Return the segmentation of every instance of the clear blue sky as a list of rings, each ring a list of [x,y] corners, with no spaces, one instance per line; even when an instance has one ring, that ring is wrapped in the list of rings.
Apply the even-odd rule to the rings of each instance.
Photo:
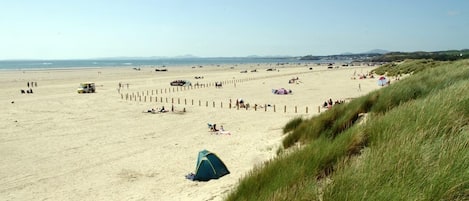
[[[3,0],[0,4],[0,59],[66,59],[129,56],[179,56],[188,54],[202,57],[267,55],[287,55],[291,56],[340,54],[346,52],[358,53],[376,49],[383,49],[393,51],[431,51],[469,48],[469,0],[327,0],[292,0],[288,1],[262,0],[92,0]]]

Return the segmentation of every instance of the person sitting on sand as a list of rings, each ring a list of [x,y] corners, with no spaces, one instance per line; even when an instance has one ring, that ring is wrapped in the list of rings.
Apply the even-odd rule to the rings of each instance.
[[[162,108],[158,111],[162,113],[167,112],[164,107],[163,105]]]
[[[216,128],[216,124],[213,124],[212,126],[211,124],[210,131],[215,132],[219,130]]]

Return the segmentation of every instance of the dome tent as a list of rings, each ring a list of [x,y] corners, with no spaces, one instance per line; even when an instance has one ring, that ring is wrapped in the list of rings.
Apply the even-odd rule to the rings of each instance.
[[[203,150],[199,152],[196,166],[196,170],[194,175],[193,180],[202,181],[207,181],[211,179],[217,179],[225,175],[230,173],[229,171],[223,162],[216,154],[211,152],[207,150]]]

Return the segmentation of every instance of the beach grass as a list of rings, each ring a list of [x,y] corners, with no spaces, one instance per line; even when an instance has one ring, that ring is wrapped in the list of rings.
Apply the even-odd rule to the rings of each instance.
[[[409,73],[413,75],[396,83],[353,100],[349,103],[334,106],[329,110],[309,119],[293,119],[284,128],[285,136],[283,142],[284,148],[292,151],[279,152],[279,156],[255,168],[240,181],[238,186],[227,196],[226,200],[465,200],[469,198],[469,113],[469,61],[441,62],[419,60],[417,61],[406,61],[393,67],[396,72]]]

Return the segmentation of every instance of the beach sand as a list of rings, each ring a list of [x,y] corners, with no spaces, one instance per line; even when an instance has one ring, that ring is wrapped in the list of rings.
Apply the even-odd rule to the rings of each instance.
[[[292,64],[277,66],[266,64],[245,64],[195,67],[187,66],[167,68],[168,72],[156,72],[150,67],[142,67],[140,71],[129,68],[99,68],[64,70],[0,71],[1,130],[0,139],[0,200],[202,200],[222,200],[252,168],[274,157],[281,143],[283,126],[294,117],[301,116],[307,118],[318,114],[318,108],[327,100],[348,100],[380,88],[377,84],[377,79],[351,79],[352,76],[369,72],[373,67],[344,67],[329,69],[325,66],[299,66]],[[185,175],[195,171],[197,155],[203,148],[215,153],[224,161],[231,173],[218,179],[205,182],[196,182],[185,179]],[[169,85],[171,81],[179,79],[201,84],[226,81],[220,89],[210,86],[183,90]],[[79,82],[96,82],[97,94],[77,94]],[[232,135],[217,135],[208,131],[207,123],[222,125]],[[237,98],[241,98],[251,105],[250,110],[229,108],[230,98],[234,107]],[[143,111],[163,106],[170,111],[173,100],[175,112],[151,114]],[[292,95],[273,95],[272,89],[282,87],[293,90]],[[26,82],[37,82],[32,94],[20,94],[21,89],[29,89]],[[253,104],[273,106],[254,111]],[[297,84],[288,84],[288,79],[299,77]],[[132,94],[138,100],[126,100]],[[193,79],[201,75],[204,79]],[[265,71],[273,67],[275,71]],[[293,109],[297,105],[297,114]],[[247,69],[247,73],[239,72]]]

